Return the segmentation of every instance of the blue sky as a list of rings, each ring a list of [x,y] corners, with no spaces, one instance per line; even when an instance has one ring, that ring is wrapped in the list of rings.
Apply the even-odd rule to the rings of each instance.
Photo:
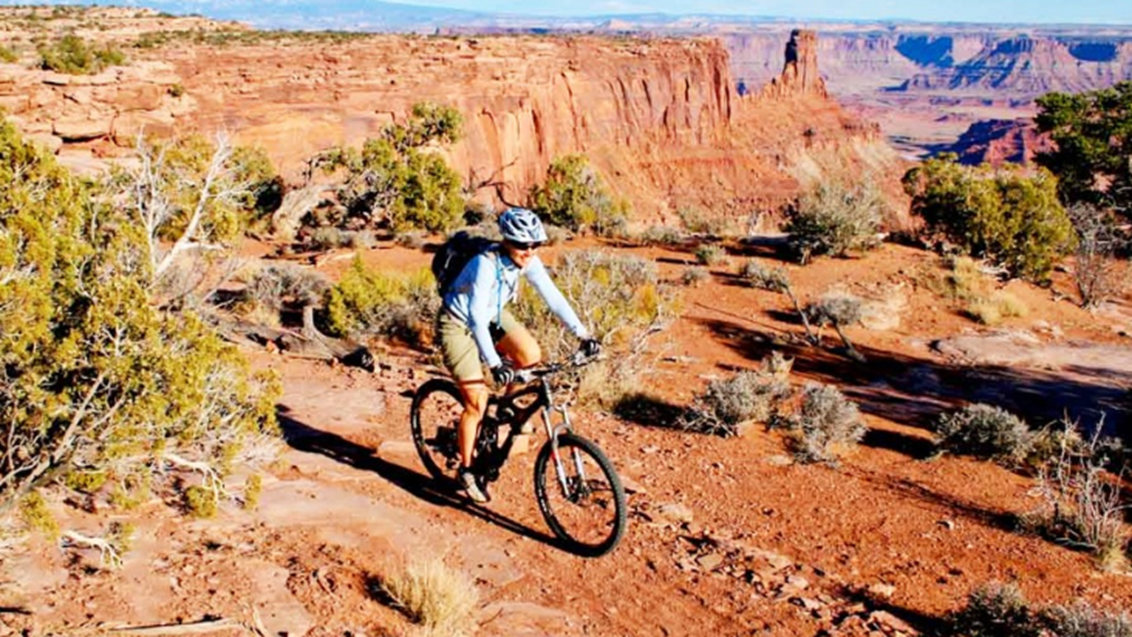
[[[473,10],[510,12],[531,15],[575,16],[601,14],[660,12],[676,14],[699,13],[775,16],[809,19],[907,19],[938,22],[999,22],[1105,24],[1132,24],[1132,0],[936,0],[930,1],[860,0],[698,0],[475,0],[390,0],[411,4]]]

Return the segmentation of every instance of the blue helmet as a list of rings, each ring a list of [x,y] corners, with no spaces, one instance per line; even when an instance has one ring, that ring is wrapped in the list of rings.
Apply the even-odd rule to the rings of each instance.
[[[542,243],[547,241],[547,234],[537,214],[530,210],[522,208],[510,208],[501,214],[499,218],[499,228],[504,239],[516,243]]]

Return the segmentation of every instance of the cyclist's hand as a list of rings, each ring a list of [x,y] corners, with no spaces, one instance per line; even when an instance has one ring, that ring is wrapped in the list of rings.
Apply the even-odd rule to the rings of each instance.
[[[492,377],[494,384],[498,387],[504,387],[510,384],[515,380],[516,372],[509,362],[505,361],[491,369]]]
[[[591,337],[582,340],[579,350],[583,357],[588,358],[594,357],[600,354],[602,349],[600,341]]]

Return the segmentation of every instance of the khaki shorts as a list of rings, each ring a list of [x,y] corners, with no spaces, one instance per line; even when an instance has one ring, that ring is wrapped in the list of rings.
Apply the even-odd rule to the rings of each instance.
[[[465,323],[442,308],[438,313],[436,330],[444,363],[453,377],[458,382],[480,381],[484,379],[483,365],[478,348],[470,329]],[[507,309],[501,312],[499,324],[502,328],[501,334],[493,329],[493,341],[497,342],[505,335],[522,326]]]

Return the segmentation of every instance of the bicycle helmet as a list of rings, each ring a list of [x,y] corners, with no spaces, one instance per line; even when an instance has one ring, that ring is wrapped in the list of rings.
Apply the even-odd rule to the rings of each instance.
[[[523,244],[542,243],[547,241],[547,234],[537,214],[530,210],[521,208],[510,208],[499,216],[499,228],[504,239],[511,242]]]

